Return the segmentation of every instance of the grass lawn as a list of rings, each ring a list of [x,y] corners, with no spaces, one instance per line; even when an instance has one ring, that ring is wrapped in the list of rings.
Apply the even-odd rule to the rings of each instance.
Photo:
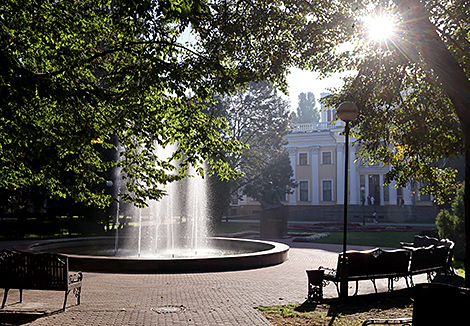
[[[407,242],[413,242],[414,236],[418,233],[414,232],[398,231],[384,231],[382,232],[348,232],[347,237],[347,241],[348,245],[359,245],[379,247],[383,247],[400,248],[400,241]],[[329,232],[330,236],[316,240],[315,243],[342,244],[343,242],[343,232]]]
[[[413,242],[414,236],[420,232],[414,231],[395,231],[392,226],[389,230],[387,229],[381,232],[348,232],[347,241],[349,245],[359,245],[379,247],[383,247],[400,248],[400,242]],[[247,231],[252,231],[259,232],[259,223],[254,221],[252,222],[224,222],[220,223],[214,227],[212,233],[215,234],[232,234]],[[343,238],[343,233],[339,231],[327,231],[330,235],[330,236],[316,240],[317,243],[342,244]],[[299,233],[312,234],[313,232],[302,229],[297,230],[289,227],[289,233],[294,236]]]
[[[361,325],[362,322],[370,318],[410,318],[412,315],[412,300],[410,295],[399,295],[386,293],[388,294],[384,294],[356,297],[358,298],[351,297],[347,303],[343,303],[338,300],[327,301],[319,304],[310,303],[296,304],[290,304],[281,306],[265,307],[258,307],[258,309],[274,326],[286,326],[290,325],[303,326],[328,326],[332,325],[355,326]]]
[[[256,221],[252,222],[222,222],[215,225],[212,231],[213,234],[228,234],[246,231],[255,231],[259,232],[259,223]]]

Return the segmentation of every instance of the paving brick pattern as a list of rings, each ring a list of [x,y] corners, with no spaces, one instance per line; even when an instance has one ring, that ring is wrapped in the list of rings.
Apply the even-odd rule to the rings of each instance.
[[[307,269],[316,269],[321,266],[335,267],[340,246],[304,243],[287,243],[292,246],[289,253],[289,260],[282,264],[270,267],[250,270],[211,273],[145,274],[84,273],[81,305],[77,306],[74,295],[69,295],[66,312],[50,313],[61,308],[64,296],[63,292],[25,290],[23,294],[23,303],[19,304],[18,290],[10,290],[5,311],[26,311],[47,312],[46,316],[35,320],[27,325],[39,326],[64,325],[95,325],[218,325],[271,325],[261,314],[256,311],[255,307],[304,302],[307,294]],[[157,313],[151,308],[164,306],[177,307],[183,306],[187,310],[177,313]],[[371,281],[360,281],[359,294],[373,293],[374,289]],[[331,284],[324,289],[324,297],[336,297],[336,287]],[[379,291],[387,291],[387,280],[377,280]],[[401,279],[394,288],[401,288],[407,285]],[[354,293],[355,284],[350,282],[350,294]],[[415,278],[415,282],[425,281],[425,276]],[[347,249],[362,249],[355,246]]]

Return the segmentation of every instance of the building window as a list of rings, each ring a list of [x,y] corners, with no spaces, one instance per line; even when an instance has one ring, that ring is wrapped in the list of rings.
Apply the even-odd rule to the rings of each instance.
[[[369,190],[368,199],[368,205],[380,205],[380,186],[381,188],[380,181],[380,177],[377,173],[373,175],[369,175],[368,192]]]
[[[308,165],[308,157],[307,153],[299,153],[299,165]]]
[[[326,152],[322,152],[322,164],[324,165],[328,165],[332,164],[332,152],[330,151],[324,151]]]
[[[384,201],[389,201],[389,185],[383,185]]]
[[[300,196],[299,200],[302,201],[308,201],[308,181],[300,181],[299,184],[299,196]]]
[[[431,201],[431,196],[432,195],[428,194],[421,193],[421,189],[426,188],[429,184],[429,182],[424,182],[420,183],[420,193],[419,200],[422,201]]]
[[[431,195],[429,194],[420,194],[419,200],[422,201],[431,201]]]
[[[332,180],[322,180],[322,201],[333,201],[332,182]]]
[[[327,112],[327,122],[331,122],[334,118],[336,112],[335,111],[335,110],[328,109]]]
[[[404,205],[403,192],[403,188],[399,187],[396,191],[397,191],[397,205],[399,205],[401,207],[405,206]]]

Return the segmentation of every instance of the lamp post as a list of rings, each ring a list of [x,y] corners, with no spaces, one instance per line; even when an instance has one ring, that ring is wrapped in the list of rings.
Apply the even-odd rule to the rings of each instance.
[[[343,238],[343,258],[341,264],[341,272],[340,293],[340,297],[344,299],[348,298],[348,264],[346,255],[347,245],[347,216],[348,194],[348,176],[349,154],[349,122],[357,118],[358,114],[358,109],[355,103],[349,101],[345,101],[340,104],[337,110],[337,115],[341,120],[345,122],[345,163],[344,186],[344,215]]]

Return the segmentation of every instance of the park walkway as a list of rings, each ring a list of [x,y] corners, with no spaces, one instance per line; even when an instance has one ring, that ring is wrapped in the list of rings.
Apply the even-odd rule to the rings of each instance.
[[[0,326],[7,312],[33,312],[41,316],[27,324],[35,326],[72,325],[136,325],[218,325],[271,325],[254,307],[292,303],[304,303],[307,293],[307,280],[306,269],[316,269],[320,266],[335,267],[338,254],[341,250],[341,245],[332,245],[308,243],[294,243],[289,238],[283,242],[291,246],[289,260],[280,265],[250,270],[211,273],[145,274],[84,273],[81,305],[75,306],[76,301],[74,296],[70,293],[65,312],[56,312],[62,307],[64,292],[24,290],[22,304],[17,303],[19,299],[18,289],[10,291],[5,309],[0,310]],[[361,281],[358,294],[374,293],[371,281]],[[325,297],[336,297],[336,287],[331,284],[325,288]],[[377,284],[381,292],[387,292],[387,280],[378,280]],[[406,287],[405,281],[401,279],[396,285],[396,289]],[[0,242],[0,249],[11,246],[9,242]],[[350,281],[350,294],[354,292],[354,283]],[[424,276],[415,279],[415,282],[426,281]],[[351,246],[347,249],[363,249],[364,247]],[[179,310],[179,312],[164,313],[168,310]],[[3,288],[0,292],[3,298]]]

